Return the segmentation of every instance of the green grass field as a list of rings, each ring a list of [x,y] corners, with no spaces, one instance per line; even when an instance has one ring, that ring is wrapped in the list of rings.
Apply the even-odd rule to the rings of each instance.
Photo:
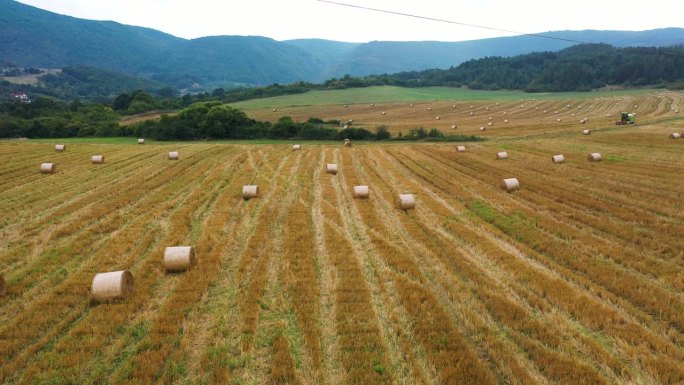
[[[560,93],[527,93],[520,91],[480,91],[461,88],[439,87],[408,88],[391,86],[376,86],[378,87],[356,88],[340,90],[313,91],[302,94],[281,96],[268,98],[250,100],[231,104],[231,106],[242,109],[263,108],[271,108],[293,106],[366,103],[377,102],[422,101],[437,99],[442,100],[448,99],[461,100],[491,100],[540,99],[561,99],[565,98],[576,99],[625,95],[632,95],[653,92],[653,89],[633,90],[622,90]]]

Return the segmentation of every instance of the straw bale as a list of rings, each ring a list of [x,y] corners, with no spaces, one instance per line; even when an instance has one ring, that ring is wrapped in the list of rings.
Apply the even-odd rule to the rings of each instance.
[[[681,137],[681,133],[671,133],[669,136],[669,138],[674,139],[680,139]]]
[[[166,247],[164,254],[163,264],[164,268],[167,272],[180,272],[185,271],[193,267],[196,263],[196,259],[194,249],[192,246],[172,246],[170,247]]]
[[[92,281],[91,290],[91,302],[96,303],[122,299],[126,298],[133,294],[134,288],[134,282],[133,275],[127,270],[101,273],[96,274]]]
[[[105,159],[104,155],[100,155],[93,155],[91,158],[91,163],[96,164],[100,164],[104,163]]]
[[[40,172],[43,173],[52,173],[56,172],[56,164],[54,163],[42,163],[40,167]]]
[[[357,199],[365,199],[369,198],[369,186],[365,185],[356,185],[358,186],[353,186],[353,197]]]
[[[496,159],[507,159],[508,157],[508,156],[507,152],[503,151],[502,152],[498,152],[496,155]]]
[[[55,151],[58,152],[64,152],[66,149],[66,145],[64,144],[56,144],[55,147]]]
[[[460,146],[457,146],[457,152],[464,152],[466,151],[466,147],[462,145],[458,145]]]
[[[344,143],[344,147],[352,147],[352,142],[349,140],[345,140]]]
[[[332,174],[337,174],[338,170],[338,165],[336,164],[327,164],[326,167],[326,172]]]
[[[242,189],[242,198],[246,200],[252,199],[253,198],[257,198],[259,195],[259,189],[257,185],[244,185]]]
[[[582,131],[582,134],[585,135],[590,135],[591,131],[592,130],[586,129]]]
[[[301,146],[300,144],[296,144],[292,146],[292,149],[295,150],[301,150]]]
[[[410,209],[414,209],[416,203],[415,198],[413,194],[399,194],[396,202],[397,208],[405,210]]]
[[[602,157],[600,153],[591,153],[587,155],[587,159],[592,162],[602,161]]]
[[[557,164],[564,163],[565,161],[564,155],[560,154],[552,156],[552,161]]]
[[[171,160],[177,160],[179,159],[179,155],[177,151],[170,151],[172,152],[168,152],[168,159]]]
[[[141,138],[140,137],[137,141],[137,144],[141,145],[145,143],[145,139]]]
[[[519,187],[519,182],[517,178],[506,178],[501,181],[501,188],[507,192],[511,192],[518,189]]]

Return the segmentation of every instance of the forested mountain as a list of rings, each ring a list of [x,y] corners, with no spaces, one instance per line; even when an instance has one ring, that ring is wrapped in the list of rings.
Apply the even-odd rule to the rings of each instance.
[[[85,20],[52,13],[11,0],[0,0],[0,62],[12,62],[24,67],[59,68],[82,65],[112,70],[184,88],[197,84],[204,90],[239,85],[263,85],[301,81],[318,82],[348,74],[355,76],[452,67],[468,60],[494,56],[511,56],[533,52],[558,51],[574,44],[568,41],[522,36],[459,42],[387,42],[349,43],[315,39],[279,41],[264,37],[244,36],[218,36],[187,40],[151,29],[124,25],[114,22]],[[606,43],[620,47],[629,46],[669,46],[684,43],[684,28],[671,28],[640,32],[604,31],[571,31],[549,32],[543,34],[578,41]]]
[[[584,91],[603,87],[609,85],[632,86],[659,85],[680,88],[684,81],[684,46],[661,48],[644,47],[620,48],[598,44],[584,44],[567,48],[559,52],[541,52],[507,58],[501,57],[493,57],[471,60],[446,70],[432,70],[416,72],[407,72],[381,77],[368,77],[369,82],[376,80],[396,85],[413,86],[445,85],[456,86],[464,85],[472,89],[516,89],[530,92],[563,91]]]

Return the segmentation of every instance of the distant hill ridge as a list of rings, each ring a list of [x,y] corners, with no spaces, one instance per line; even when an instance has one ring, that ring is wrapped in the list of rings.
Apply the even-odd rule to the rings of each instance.
[[[303,81],[317,82],[347,74],[355,76],[452,67],[468,60],[492,56],[510,56],[539,51],[558,51],[573,44],[569,42],[528,36],[509,37],[459,42],[390,42],[348,43],[317,39],[303,39],[280,41],[258,36],[217,36],[186,40],[153,29],[124,25],[116,22],[85,20],[53,13],[10,0],[0,0],[0,62],[14,62],[24,66],[51,68],[78,65],[85,65],[113,70],[184,88],[196,82],[208,88],[235,85],[262,85]],[[597,43],[607,43],[618,47],[637,46],[667,46],[684,44],[684,28],[667,28],[640,32],[608,31],[570,31],[548,32],[544,34],[562,38]]]

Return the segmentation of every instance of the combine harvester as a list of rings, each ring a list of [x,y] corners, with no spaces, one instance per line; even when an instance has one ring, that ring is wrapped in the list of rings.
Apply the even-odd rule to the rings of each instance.
[[[634,113],[622,112],[621,115],[621,119],[614,124],[619,125],[635,124],[635,115]]]

